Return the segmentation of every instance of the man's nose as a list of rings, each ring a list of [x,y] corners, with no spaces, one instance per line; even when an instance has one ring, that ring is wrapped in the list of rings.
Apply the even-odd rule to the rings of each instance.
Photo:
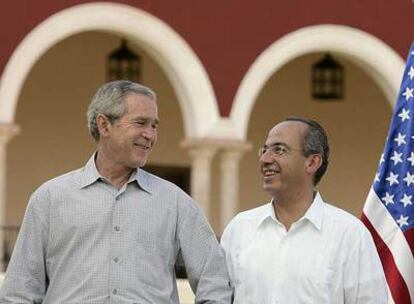
[[[149,140],[152,139],[154,139],[156,135],[156,129],[151,126],[149,126],[145,128],[142,133],[143,137]]]
[[[268,163],[272,163],[274,159],[267,149],[260,157],[259,159],[260,163],[264,163],[262,164]]]

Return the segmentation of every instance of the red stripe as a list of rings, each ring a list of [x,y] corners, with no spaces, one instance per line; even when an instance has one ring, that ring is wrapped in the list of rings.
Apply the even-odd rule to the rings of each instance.
[[[408,288],[403,278],[399,272],[394,259],[391,252],[388,247],[383,241],[374,228],[366,216],[362,213],[361,219],[371,233],[378,251],[380,259],[384,269],[385,276],[393,298],[395,304],[411,304],[411,302]]]
[[[412,228],[403,233],[410,247],[410,248],[414,259],[414,228]]]

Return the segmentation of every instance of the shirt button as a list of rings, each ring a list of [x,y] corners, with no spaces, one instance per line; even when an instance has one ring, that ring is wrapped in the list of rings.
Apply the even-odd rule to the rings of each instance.
[[[119,260],[118,257],[116,257],[112,260],[116,263],[118,263]]]
[[[115,226],[114,229],[115,231],[119,232],[120,231],[120,227],[119,226]]]
[[[112,293],[115,295],[118,293],[117,289],[113,289]]]

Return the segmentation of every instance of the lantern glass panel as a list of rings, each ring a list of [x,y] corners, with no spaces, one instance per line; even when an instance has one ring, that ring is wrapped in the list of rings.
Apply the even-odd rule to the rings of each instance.
[[[312,89],[312,94],[313,98],[320,100],[337,100],[343,98],[344,76],[344,69],[339,63],[335,61],[331,55],[325,54],[323,58],[319,61],[312,65],[312,83],[311,81]]]
[[[126,40],[123,39],[121,42],[121,46],[109,54],[107,61],[107,77],[108,81],[120,80],[122,79],[137,82],[141,82],[141,59],[138,55],[134,53],[128,48]]]

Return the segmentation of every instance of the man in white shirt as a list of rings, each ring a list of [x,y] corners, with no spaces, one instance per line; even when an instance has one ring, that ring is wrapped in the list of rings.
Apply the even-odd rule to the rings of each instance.
[[[222,237],[222,245],[225,249],[232,285],[235,291],[233,303],[264,304],[270,303],[289,304],[325,304],[376,304],[387,303],[387,288],[385,278],[377,252],[370,234],[363,224],[355,217],[344,211],[324,202],[315,188],[327,169],[329,154],[329,147],[326,133],[316,121],[294,117],[285,120],[273,127],[259,153],[264,190],[272,196],[271,202],[260,207],[238,214],[226,228]]]

